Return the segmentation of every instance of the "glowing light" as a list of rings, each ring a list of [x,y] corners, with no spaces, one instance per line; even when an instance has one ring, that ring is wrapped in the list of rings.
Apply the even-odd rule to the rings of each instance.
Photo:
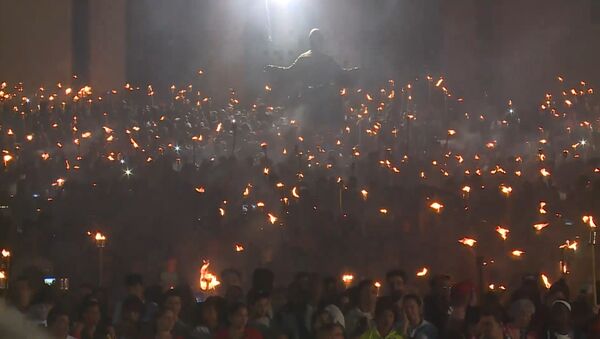
[[[542,281],[546,289],[549,289],[552,285],[549,280],[547,276],[546,275],[542,273],[541,276]]]
[[[268,213],[269,222],[272,224],[275,224],[277,222],[278,218],[272,214],[270,213]]]
[[[470,238],[463,238],[458,241],[458,242],[464,245],[471,247],[472,247],[478,242],[474,239]]]
[[[2,257],[6,258],[11,256],[11,255],[10,251],[6,250],[7,249],[2,249],[1,253]]]
[[[559,246],[560,249],[569,249],[575,251],[576,251],[578,246],[578,242],[576,241],[571,242],[570,240],[566,240],[564,244]]]
[[[225,212],[226,212],[224,208],[219,208],[219,213],[221,216],[225,216]]]
[[[545,177],[552,175],[551,174],[551,173],[544,168],[543,167],[540,171],[541,175]]]
[[[365,200],[366,201],[368,197],[368,191],[364,189],[360,191],[362,192],[361,193],[363,200]]]
[[[125,175],[129,177],[130,176],[133,174],[132,170],[127,168],[124,172]]]
[[[349,285],[353,282],[354,278],[354,275],[349,273],[345,273],[342,275],[342,279],[343,283],[347,286]]]
[[[297,188],[295,185],[292,189],[292,196],[296,198],[300,198],[300,196],[297,192]]]
[[[243,245],[241,244],[235,244],[235,251],[237,252],[241,252],[245,250]]]
[[[592,228],[596,228],[596,225],[594,221],[593,216],[589,215],[587,216],[583,216],[582,218],[583,222],[587,224],[588,226]]]
[[[521,250],[513,250],[511,253],[512,255],[516,257],[521,257],[524,253],[525,255],[525,252]]]
[[[545,210],[545,206],[548,204],[546,202],[542,201],[540,201],[539,206],[539,213],[541,214],[545,214],[548,212]]]
[[[428,269],[425,267],[424,267],[416,273],[416,276],[421,277],[423,277],[427,275],[428,273]]]
[[[500,236],[503,240],[506,240],[509,232],[511,231],[507,229],[502,227],[503,226],[497,226],[496,229],[496,231]]]
[[[441,209],[445,206],[444,205],[438,202],[432,202],[434,203],[430,204],[430,208],[431,208],[437,212],[435,213],[440,213]]]
[[[549,223],[537,223],[539,224],[534,224],[533,227],[537,230],[535,231],[540,231],[545,228],[549,226]]]
[[[205,188],[201,186],[199,186],[195,188],[195,191],[199,193],[205,193]]]
[[[382,214],[387,214],[388,212],[388,210],[384,208],[382,208],[378,211]]]
[[[509,197],[512,191],[512,187],[503,185],[499,185],[501,186],[499,187],[502,193],[506,195],[506,197]]]
[[[209,271],[210,262],[208,260],[204,260],[200,270],[200,280],[199,286],[202,291],[216,290],[214,289],[221,284],[216,275]]]

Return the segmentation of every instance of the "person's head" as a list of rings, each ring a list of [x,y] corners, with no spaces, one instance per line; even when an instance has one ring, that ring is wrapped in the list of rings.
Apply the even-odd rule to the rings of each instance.
[[[451,280],[450,275],[441,274],[433,277],[430,282],[431,293],[436,296],[440,297],[445,300],[449,302],[450,298]]]
[[[393,270],[386,273],[386,281],[388,289],[390,295],[396,297],[401,297],[405,292],[405,286],[407,279],[405,272],[398,270]]]
[[[182,308],[182,300],[181,296],[176,290],[172,289],[165,293],[163,301],[163,307],[171,310],[173,313],[176,319],[178,319],[180,313]]]
[[[126,276],[125,281],[125,285],[127,290],[127,294],[135,296],[142,300],[143,300],[144,296],[144,289],[142,276],[138,274],[130,274]]]
[[[198,320],[199,324],[208,328],[213,332],[219,325],[219,316],[216,303],[211,300],[207,300],[198,304]]]
[[[524,329],[528,328],[531,321],[532,317],[535,312],[535,307],[533,303],[528,299],[520,299],[513,302],[510,307],[509,312],[510,317],[512,322],[515,327],[519,328]]]
[[[339,324],[333,323],[332,324],[328,324],[320,328],[316,333],[315,339],[344,339],[344,330]]]
[[[418,326],[422,321],[422,300],[418,295],[414,294],[406,294],[403,299],[403,309],[406,315],[407,319],[412,326]]]
[[[248,320],[248,311],[247,306],[243,303],[239,302],[231,305],[228,309],[227,316],[229,327],[235,329],[242,329],[246,327]]]
[[[238,270],[231,268],[230,268],[223,270],[221,273],[221,279],[222,287],[227,291],[230,286],[241,286],[242,284],[242,279],[241,274]]]
[[[316,28],[315,28],[310,31],[309,36],[309,42],[311,50],[311,51],[318,52],[322,52],[324,48],[325,42],[324,36],[320,30]]]
[[[501,315],[496,310],[490,309],[482,310],[479,321],[479,328],[482,338],[491,339],[497,338],[502,339],[503,337],[503,331]]]
[[[545,297],[545,302],[547,306],[552,306],[556,300],[569,300],[570,296],[570,292],[567,284],[564,279],[560,279],[553,284],[548,291]]]
[[[135,323],[139,322],[141,317],[144,312],[144,305],[142,301],[137,296],[131,295],[123,301],[122,310],[122,315],[124,320]]]
[[[395,311],[396,309],[395,304],[392,298],[388,296],[384,297],[381,297],[377,299],[375,311],[375,322],[379,333],[383,336],[387,335],[388,332],[392,330],[396,320],[396,315]]]
[[[170,309],[161,307],[156,315],[155,325],[156,327],[156,332],[159,333],[171,332],[176,322],[176,317],[174,312]]]
[[[243,300],[243,297],[244,293],[241,287],[237,285],[231,285],[226,289],[224,297],[230,303],[239,302]]]
[[[48,314],[47,319],[47,327],[50,333],[54,338],[58,338],[62,339],[66,338],[69,333],[69,314],[66,309],[58,306],[54,306]]]
[[[247,299],[248,299],[248,305],[250,312],[250,317],[253,319],[257,319],[267,317],[271,308],[271,301],[270,294],[266,291],[259,290],[249,291]]]
[[[316,311],[313,315],[311,323],[312,325],[312,329],[314,333],[318,333],[321,328],[328,325],[333,323],[333,319],[331,315],[328,311],[324,309],[321,309]]]
[[[80,317],[83,323],[87,326],[94,326],[98,325],[101,319],[101,311],[100,306],[97,300],[93,299],[89,299],[83,302],[80,312]]]
[[[357,298],[357,305],[364,311],[371,312],[374,307],[377,299],[377,288],[372,280],[364,280],[359,283],[356,290]]]
[[[568,301],[562,300],[555,300],[552,305],[551,310],[551,323],[552,329],[556,332],[560,334],[568,334],[571,329],[571,306]]]

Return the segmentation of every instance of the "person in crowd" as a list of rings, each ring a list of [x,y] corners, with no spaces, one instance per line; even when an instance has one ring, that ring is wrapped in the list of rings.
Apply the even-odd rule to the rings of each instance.
[[[9,299],[13,306],[21,313],[26,314],[31,304],[34,297],[34,290],[30,281],[27,277],[23,276],[17,278],[10,287],[9,294]]]
[[[144,305],[144,309],[142,313],[142,321],[148,321],[153,318],[153,313],[156,312],[157,306],[155,303],[146,301],[145,294],[145,290],[142,276],[139,274],[130,274],[125,277],[126,299],[132,296],[137,298],[142,301]],[[121,319],[122,311],[122,300],[116,305],[112,320],[115,325],[119,323]]]
[[[333,323],[329,324],[327,324],[320,328],[319,329],[316,334],[314,339],[344,339],[345,337],[343,327],[337,324]]]
[[[115,330],[118,339],[134,339],[138,338],[141,332],[142,324],[142,316],[145,311],[144,303],[137,296],[131,295],[124,299],[121,306],[121,319],[117,324]]]
[[[386,272],[386,283],[388,290],[388,295],[392,297],[396,301],[402,298],[406,292],[407,280],[407,276],[405,272],[401,270],[394,270]]]
[[[173,332],[176,321],[176,317],[174,312],[170,309],[161,307],[156,314],[155,319],[150,330],[147,330],[147,334],[142,337],[145,339],[188,339],[187,337],[180,335],[176,334]]]
[[[364,280],[359,283],[354,292],[352,298],[352,304],[354,305],[345,316],[346,328],[347,333],[350,337],[364,332],[373,326],[374,313],[377,300],[377,288],[372,280]]]
[[[578,329],[574,329],[572,325],[572,309],[571,305],[567,300],[558,299],[553,301],[550,311],[550,318],[545,332],[542,338],[555,339],[584,339],[585,337],[583,333]]]
[[[473,306],[476,305],[475,289],[472,283],[468,281],[463,281],[452,286],[450,296],[450,309],[448,319],[445,325],[443,336],[445,338],[461,338],[468,329],[467,327],[468,323],[467,318],[469,314],[474,315],[472,311]],[[479,320],[476,316],[472,319]]]
[[[501,314],[496,310],[492,307],[493,308],[487,308],[482,310],[480,315],[479,324],[479,333],[478,339],[510,339],[511,337],[505,334]]]
[[[406,338],[413,339],[438,339],[438,331],[435,326],[423,318],[423,303],[420,297],[415,294],[408,294],[403,297],[402,306],[402,310],[403,310],[407,321],[406,322],[404,334]]]
[[[116,336],[113,327],[107,326],[102,316],[100,303],[95,299],[89,298],[84,301],[80,308],[79,315],[79,319],[75,324],[73,332],[73,336],[79,339],[105,339],[109,338],[114,339]]]
[[[229,290],[231,286],[242,287],[242,275],[240,271],[236,269],[232,268],[227,268],[222,271],[220,276],[221,282],[220,290],[225,291],[225,294]]]
[[[520,299],[515,301],[510,305],[509,312],[510,321],[506,326],[505,330],[509,337],[513,339],[536,339],[535,331],[532,330],[531,325],[532,318],[535,313],[535,306],[531,300],[527,299]]]
[[[424,318],[431,323],[438,329],[443,329],[448,316],[450,305],[450,301],[451,279],[449,275],[441,274],[431,278],[430,283],[430,292],[424,299]]]
[[[196,326],[191,336],[196,339],[208,339],[212,338],[218,329],[219,325],[219,313],[217,309],[217,304],[215,299],[208,299],[203,302],[197,304],[197,312],[196,310],[197,319]]]
[[[261,339],[263,338],[260,332],[252,328],[248,327],[248,319],[249,319],[247,306],[243,303],[235,303],[229,306],[227,314],[227,325],[215,334],[215,339]]]
[[[69,313],[65,307],[59,306],[54,306],[49,312],[47,318],[47,329],[49,334],[51,338],[56,339],[76,339],[69,335],[70,329],[70,320]]]
[[[247,296],[249,312],[249,321],[248,323],[249,327],[259,330],[264,338],[270,337],[270,333],[273,325],[272,320],[271,297],[269,292],[260,290],[251,290]]]
[[[44,284],[37,292],[33,298],[31,302],[31,306],[28,308],[27,315],[28,318],[36,323],[41,325],[45,325],[48,313],[52,309],[56,302],[56,292],[54,287]]]
[[[394,301],[391,297],[381,297],[376,301],[375,316],[375,326],[365,331],[360,337],[360,339],[401,339],[404,337],[399,333],[398,333],[394,327],[396,320],[396,309]]]
[[[172,332],[174,336],[179,337],[188,338],[191,334],[191,330],[188,324],[184,322],[181,318],[181,314],[183,302],[180,292],[177,290],[173,289],[168,291],[164,294],[163,299],[162,307],[171,310],[175,319],[173,327]]]

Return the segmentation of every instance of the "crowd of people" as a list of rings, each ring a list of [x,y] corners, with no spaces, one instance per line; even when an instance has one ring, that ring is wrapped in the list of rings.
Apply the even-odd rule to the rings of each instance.
[[[383,285],[366,278],[355,284],[343,284],[337,279],[307,272],[298,272],[287,287],[281,288],[273,272],[267,269],[255,269],[246,293],[241,272],[231,269],[222,273],[223,283],[220,288],[199,298],[186,283],[167,289],[157,286],[145,286],[141,274],[127,274],[122,297],[108,296],[107,290],[83,285],[72,291],[63,291],[22,278],[16,280],[7,300],[32,323],[44,327],[49,337],[58,339],[77,338],[112,339],[153,338],[176,339],[199,338],[259,338],[296,339],[309,338],[326,339],[349,338],[372,339],[378,338],[395,339],[407,338],[426,339],[446,338],[521,339],[547,338],[562,339],[598,338],[600,334],[600,318],[597,313],[598,309],[584,293],[573,297],[565,280],[558,280],[548,291],[542,288],[535,276],[524,276],[520,285],[510,294],[500,295],[492,291],[480,295],[471,281],[456,281],[448,275],[436,275],[431,278],[428,291],[422,294],[415,290],[408,275],[400,270],[388,271]]]
[[[303,99],[282,103],[278,86],[266,85],[263,96],[251,103],[242,102],[233,89],[226,104],[220,105],[198,86],[171,87],[169,95],[156,95],[153,88],[130,86],[100,94],[86,86],[73,90],[62,85],[29,91],[21,84],[0,86],[0,125],[3,172],[1,183],[1,246],[10,250],[10,268],[5,257],[1,268],[15,292],[11,300],[22,313],[41,312],[50,331],[86,338],[107,334],[122,338],[214,336],[222,337],[285,337],[445,338],[464,337],[503,338],[571,338],[594,329],[595,305],[590,300],[595,281],[589,277],[590,257],[586,244],[599,203],[598,119],[600,108],[592,87],[584,82],[569,83],[560,76],[537,107],[490,107],[450,91],[444,78],[427,76],[403,85],[390,80],[378,88],[342,88],[334,93],[343,113],[343,122],[316,124],[303,120]],[[189,289],[197,290],[198,271],[205,259],[214,267],[236,267],[221,274],[223,298],[212,296],[196,305]],[[113,306],[114,293],[90,288],[90,281],[113,289],[121,277],[134,270],[157,284],[155,289],[143,290],[140,276],[130,276],[127,284],[132,296]],[[294,280],[286,291],[259,273],[246,295],[238,284],[226,282],[226,276],[250,276],[252,267],[267,267],[284,280]],[[45,286],[34,288],[43,276],[64,278],[79,289],[64,308]],[[339,287],[341,275],[351,272],[361,283]],[[381,275],[388,267],[403,267],[412,274],[391,273],[383,284]],[[414,282],[415,292],[392,286],[396,276],[402,283]],[[585,286],[577,297],[569,295],[569,286]],[[430,294],[422,298],[428,278],[431,282]],[[93,236],[105,236],[101,247]],[[32,303],[33,294],[42,299]]]

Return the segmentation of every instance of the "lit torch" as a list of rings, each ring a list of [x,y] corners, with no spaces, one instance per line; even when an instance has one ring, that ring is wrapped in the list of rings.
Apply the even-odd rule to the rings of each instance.
[[[203,264],[200,270],[200,279],[199,286],[201,291],[206,291],[215,290],[217,286],[221,284],[215,275],[209,271],[209,267],[210,263],[208,260],[203,260]]]

